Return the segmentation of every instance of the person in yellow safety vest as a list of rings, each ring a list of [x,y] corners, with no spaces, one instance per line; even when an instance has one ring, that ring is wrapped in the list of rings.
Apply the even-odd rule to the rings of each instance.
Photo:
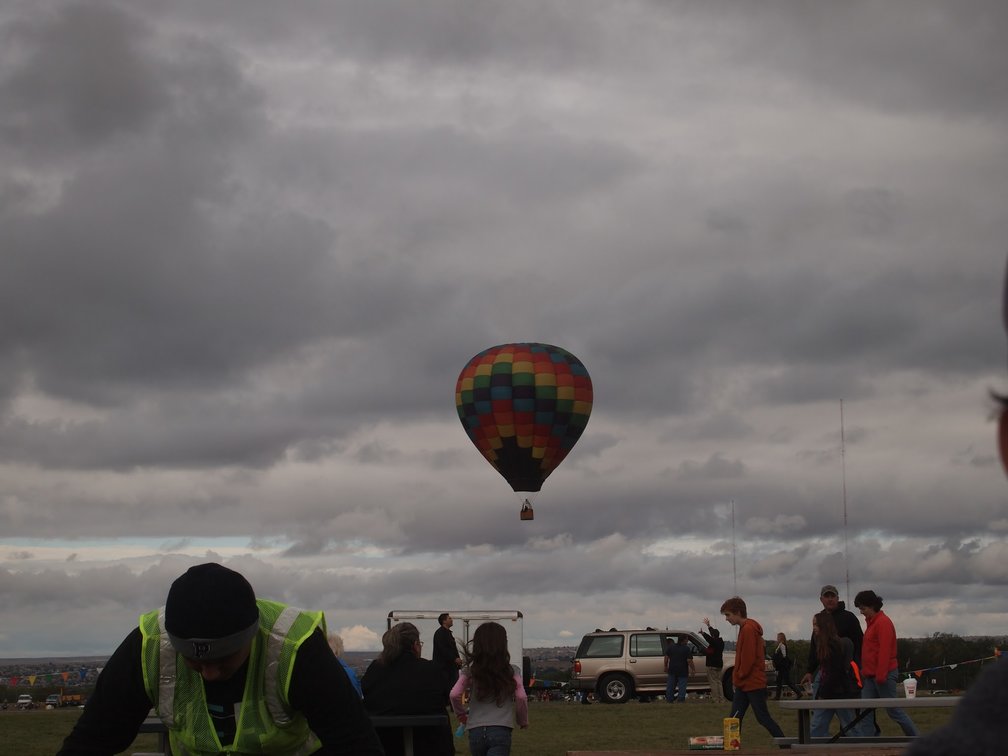
[[[382,748],[360,699],[327,642],[324,615],[256,598],[252,587],[242,575],[215,562],[194,566],[173,582],[164,607],[145,613],[105,666],[79,720],[65,740],[58,756],[89,756],[116,753],[128,749],[152,707],[168,729],[172,753],[176,756],[213,756],[227,754],[275,754],[283,756],[314,756],[382,754]]]

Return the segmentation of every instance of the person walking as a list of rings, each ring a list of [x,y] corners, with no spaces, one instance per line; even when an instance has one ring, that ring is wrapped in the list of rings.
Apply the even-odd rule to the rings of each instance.
[[[741,721],[751,705],[758,722],[774,737],[784,737],[783,732],[778,724],[769,713],[767,706],[766,674],[764,665],[765,649],[762,626],[755,620],[747,617],[747,608],[743,599],[737,596],[725,600],[720,610],[728,623],[739,628],[733,674],[734,695],[731,715]]]
[[[820,599],[823,609],[832,615],[839,637],[851,639],[853,649],[853,660],[860,668],[863,633],[858,617],[847,609],[844,602],[839,600],[837,588],[830,583],[821,587]],[[813,697],[815,697],[820,683],[819,662],[815,648],[814,637],[810,642],[807,671],[801,681],[801,685],[811,683]],[[827,715],[822,710],[813,710],[810,717],[812,729],[822,728],[823,724],[816,721],[823,718]],[[825,726],[828,727],[832,715],[826,718]]]
[[[787,639],[783,632],[778,632],[777,637],[778,644],[772,657],[774,667],[777,673],[775,700],[781,700],[783,687],[786,684],[793,692],[796,699],[802,698],[802,692],[792,683],[793,658],[788,655]]]
[[[851,665],[853,657],[853,642],[847,637],[839,637],[833,616],[830,612],[824,610],[814,615],[812,621],[814,650],[819,663],[820,681],[815,694],[816,700],[826,700],[858,697],[859,692],[853,680],[853,669]],[[811,737],[816,738],[829,737],[829,727],[834,715],[839,719],[842,731],[846,731],[855,716],[853,709],[821,709],[823,715],[811,723]]]
[[[521,668],[511,664],[505,627],[495,622],[484,622],[474,631],[471,649],[466,649],[466,662],[450,694],[451,705],[460,722],[466,725],[471,756],[509,756],[513,729],[515,723],[522,730],[529,726],[527,697],[523,684]],[[463,701],[468,693],[469,708],[467,712]]]
[[[723,665],[723,655],[725,644],[718,630],[712,626],[708,617],[704,617],[703,622],[710,632],[700,631],[702,635],[708,644],[705,654],[705,663],[711,698],[715,703],[722,704],[726,702],[722,677]]]
[[[890,618],[882,611],[883,599],[872,590],[863,590],[856,595],[854,603],[866,620],[866,627],[862,652],[861,676],[863,683],[861,699],[881,698],[896,698],[898,679],[897,640],[894,626]],[[920,732],[907,713],[898,708],[886,708],[887,715],[899,725],[906,736],[917,736]],[[877,724],[870,730],[878,731]]]

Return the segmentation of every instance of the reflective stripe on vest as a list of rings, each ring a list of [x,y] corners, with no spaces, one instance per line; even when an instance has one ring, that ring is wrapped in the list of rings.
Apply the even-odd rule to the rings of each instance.
[[[278,681],[280,673],[279,666],[281,654],[289,632],[295,621],[300,615],[300,611],[287,606],[277,618],[272,627],[267,640],[265,674],[267,680]],[[280,699],[280,686],[276,684],[265,685],[264,695],[268,711],[276,724],[281,727],[289,724],[292,720]]]
[[[164,606],[158,611],[158,627],[160,635],[159,652],[159,668],[158,699],[155,703],[162,720],[169,729],[174,728],[174,697],[176,652],[169,638],[164,625],[165,617]]]

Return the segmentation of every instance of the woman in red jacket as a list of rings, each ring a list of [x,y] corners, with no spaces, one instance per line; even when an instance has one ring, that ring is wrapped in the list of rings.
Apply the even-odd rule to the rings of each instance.
[[[855,598],[855,605],[867,621],[862,648],[862,659],[861,674],[863,686],[861,698],[896,698],[898,679],[897,640],[893,623],[882,610],[883,600],[870,589],[858,593]],[[915,724],[902,709],[889,708],[885,711],[901,728],[906,735],[915,736],[920,733]]]

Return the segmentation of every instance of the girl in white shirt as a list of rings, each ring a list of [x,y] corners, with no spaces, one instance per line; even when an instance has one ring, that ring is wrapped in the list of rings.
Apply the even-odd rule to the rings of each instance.
[[[520,668],[511,664],[505,627],[497,623],[488,622],[480,625],[473,634],[471,650],[466,650],[466,664],[450,693],[451,704],[460,722],[467,726],[471,756],[509,756],[512,731],[515,723],[522,729],[528,728],[528,705]],[[463,695],[468,693],[469,711],[463,706]]]

